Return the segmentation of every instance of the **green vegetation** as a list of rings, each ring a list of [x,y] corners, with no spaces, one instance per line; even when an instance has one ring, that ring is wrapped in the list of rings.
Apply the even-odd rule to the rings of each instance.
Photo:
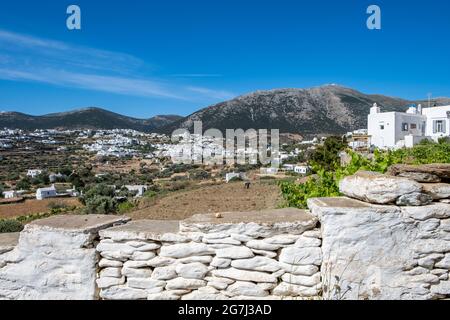
[[[376,150],[373,157],[367,157],[351,151],[347,151],[351,157],[350,163],[342,167],[338,156],[342,146],[336,138],[329,138],[322,147],[318,148],[310,161],[315,173],[305,184],[297,184],[293,182],[280,182],[281,190],[287,206],[302,208],[307,208],[307,201],[309,198],[322,197],[332,197],[340,195],[339,188],[339,181],[345,177],[354,174],[360,170],[372,171],[376,172],[385,173],[390,166],[396,164],[420,164],[443,163],[450,163],[450,142],[446,139],[442,139],[437,143],[426,141],[410,149],[401,149],[393,151],[387,151],[383,152]]]
[[[23,226],[19,221],[12,219],[8,219],[10,220],[0,220],[0,233],[9,233],[18,232],[22,231],[24,227]]]
[[[118,213],[123,214],[132,211],[135,207],[135,206],[132,202],[126,201],[127,202],[123,202],[117,205],[117,209]]]

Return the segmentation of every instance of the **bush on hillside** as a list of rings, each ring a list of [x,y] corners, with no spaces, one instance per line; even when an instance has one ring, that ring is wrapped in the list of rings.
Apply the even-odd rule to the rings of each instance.
[[[0,220],[0,233],[9,233],[20,232],[23,230],[24,226],[19,222],[15,220]]]

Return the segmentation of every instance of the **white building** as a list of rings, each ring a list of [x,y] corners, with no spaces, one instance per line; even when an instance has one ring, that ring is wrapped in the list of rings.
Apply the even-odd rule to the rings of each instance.
[[[437,107],[427,108],[423,109],[422,113],[427,119],[425,135],[432,138],[436,140],[443,137],[450,137],[450,106],[443,106],[441,107]]]
[[[33,178],[34,178],[42,173],[42,170],[36,169],[30,169],[29,171],[28,169],[27,176]]]
[[[4,191],[3,193],[3,197],[6,199],[11,199],[19,197],[19,195],[17,191],[13,190],[11,191]]]
[[[271,167],[267,168],[260,168],[260,174],[263,175],[277,175],[279,171],[279,169],[275,167]]]
[[[41,188],[37,189],[36,194],[36,199],[39,200],[43,200],[49,198],[57,197],[58,195],[55,185],[50,186],[52,187],[45,188]]]
[[[148,189],[148,186],[146,185],[128,185],[124,187],[131,192],[136,192],[136,196],[134,197],[142,197]]]
[[[240,178],[238,179],[245,180],[246,178],[246,174],[244,173],[227,173],[225,178],[226,182],[227,183],[228,183],[235,178]]]
[[[427,108],[422,109],[421,104],[417,107],[413,106],[408,109],[406,113],[402,112],[390,112],[382,113],[376,103],[371,109],[368,118],[368,133],[370,137],[370,144],[381,149],[392,149],[406,147],[411,147],[425,139],[432,139],[437,141],[440,137],[450,137],[450,106],[446,106]]]
[[[305,175],[311,172],[311,167],[306,165],[296,165],[294,168],[294,172],[298,174],[301,174]]]

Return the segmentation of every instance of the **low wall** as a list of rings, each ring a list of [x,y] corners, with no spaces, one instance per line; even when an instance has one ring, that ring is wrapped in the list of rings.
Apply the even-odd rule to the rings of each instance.
[[[310,298],[319,297],[321,290],[320,267],[322,262],[320,244],[320,230],[315,230],[317,219],[305,211],[294,209],[284,209],[259,212],[237,213],[223,213],[219,219],[212,215],[198,215],[182,222],[160,221],[136,221],[123,226],[100,231],[101,240],[97,248],[101,256],[98,284],[101,298],[110,300],[123,299],[175,300],[253,299]]]
[[[309,211],[286,209],[257,212],[198,215],[183,221],[155,221],[145,220],[129,222],[129,218],[113,216],[59,216],[31,223],[20,235],[0,235],[0,299],[103,299],[107,300],[138,299],[176,300],[205,299],[444,299],[450,298],[450,204],[441,201],[421,206],[377,205],[342,197],[309,200]]]

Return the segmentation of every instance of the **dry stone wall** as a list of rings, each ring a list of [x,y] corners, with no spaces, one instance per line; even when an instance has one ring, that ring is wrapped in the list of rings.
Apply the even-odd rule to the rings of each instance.
[[[212,215],[200,215],[181,222],[136,221],[121,227],[108,229],[100,232],[101,240],[97,248],[102,258],[99,263],[100,268],[97,283],[100,289],[100,297],[107,300],[126,299],[173,300],[262,299],[302,299],[319,297],[321,290],[320,266],[322,262],[320,231],[316,229],[317,219],[305,211],[293,209],[284,209],[259,212],[241,213],[224,213],[220,219]]]
[[[20,235],[0,235],[0,299],[95,299],[114,300],[271,299],[450,299],[450,192],[449,187],[450,167],[440,165],[421,168],[406,166],[397,167],[389,175],[361,172],[342,181],[340,190],[347,197],[310,199],[308,203],[310,210],[285,209],[256,212],[197,215],[183,221],[155,221],[145,220],[130,222],[128,218],[113,216],[60,216],[30,223]]]

